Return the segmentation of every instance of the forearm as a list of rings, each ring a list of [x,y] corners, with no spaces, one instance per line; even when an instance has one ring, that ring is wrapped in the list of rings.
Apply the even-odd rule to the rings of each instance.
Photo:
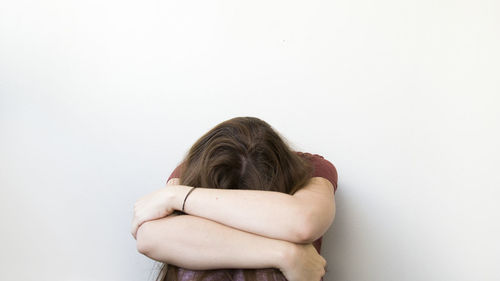
[[[137,233],[137,245],[139,252],[155,260],[190,269],[199,270],[226,268],[281,268],[283,262],[292,247],[294,247],[293,243],[265,237],[235,229],[204,218],[188,215],[180,215],[178,216],[169,216],[161,219],[149,221],[142,224]]]
[[[186,201],[184,212],[193,215],[205,218],[242,230],[268,237],[298,243],[304,242],[306,233],[304,233],[310,217],[308,213],[309,208],[292,195],[271,191],[247,190],[196,188],[189,196]],[[177,209],[181,209],[182,203],[188,186],[176,186],[178,197],[173,200],[177,201]]]

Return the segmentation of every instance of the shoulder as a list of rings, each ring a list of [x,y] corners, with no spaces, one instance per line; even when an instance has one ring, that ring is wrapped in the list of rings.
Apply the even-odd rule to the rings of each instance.
[[[169,184],[169,181],[174,178],[179,178],[181,177],[183,165],[186,162],[183,162],[179,163],[168,178],[167,180],[167,184]]]
[[[337,190],[338,175],[336,167],[330,161],[326,159],[321,155],[312,153],[304,152],[299,152],[295,152],[300,156],[310,161],[314,168],[312,177],[321,177],[325,178],[331,182],[336,192],[336,188]]]

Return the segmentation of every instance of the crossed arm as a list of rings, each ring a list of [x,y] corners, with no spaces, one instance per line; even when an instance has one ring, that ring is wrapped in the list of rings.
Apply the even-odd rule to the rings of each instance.
[[[137,247],[139,251],[152,259],[195,270],[205,270],[221,268],[276,268],[283,269],[289,267],[285,262],[290,261],[293,254],[294,247],[293,243],[269,238],[235,229],[204,218],[190,215],[172,215],[167,217],[146,222],[139,229],[137,235]]]
[[[323,235],[333,221],[335,210],[333,187],[329,180],[319,177],[313,177],[307,185],[292,195],[277,192],[248,190],[231,190],[200,188],[195,189],[187,199],[184,211],[187,215],[166,217],[145,222],[137,230],[137,240],[138,250],[153,259],[192,269],[237,268],[263,268],[270,267],[283,268],[282,262],[290,262],[286,258],[291,252],[295,243],[310,243]],[[171,179],[167,187],[170,193],[170,207],[179,211],[185,195],[191,187],[176,184],[178,179]],[[204,251],[199,251],[201,246]]]

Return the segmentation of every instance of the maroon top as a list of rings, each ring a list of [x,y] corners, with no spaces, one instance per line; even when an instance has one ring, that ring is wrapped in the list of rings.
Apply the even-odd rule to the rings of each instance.
[[[336,192],[337,188],[338,175],[335,166],[321,155],[301,152],[297,152],[298,155],[308,160],[312,163],[314,167],[312,177],[322,177],[330,181],[334,188],[334,193]],[[180,268],[178,270],[184,274],[181,274],[183,277],[181,281],[186,281],[191,280],[190,274],[191,270]],[[167,182],[172,178],[180,178],[180,165],[178,165],[167,180]],[[243,274],[236,269],[235,268],[233,277],[235,281],[243,280]],[[313,242],[313,244],[317,251],[320,253],[322,241],[322,237]],[[257,276],[259,276],[259,271],[264,271],[269,269],[257,269]],[[193,274],[198,271],[192,270]],[[222,279],[212,279],[215,280],[224,280]],[[286,280],[283,276],[282,280]]]

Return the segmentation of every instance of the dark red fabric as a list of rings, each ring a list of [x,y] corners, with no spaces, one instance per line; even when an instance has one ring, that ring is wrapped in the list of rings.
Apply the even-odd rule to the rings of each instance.
[[[309,160],[313,163],[314,169],[312,177],[321,177],[325,178],[331,182],[334,188],[334,193],[337,189],[337,185],[338,177],[337,171],[335,167],[331,162],[327,160],[322,156],[318,154],[313,154],[305,152],[297,152],[297,154]]]
[[[300,156],[310,161],[313,165],[314,169],[312,177],[322,177],[330,181],[334,188],[334,193],[336,192],[337,188],[338,175],[335,166],[329,161],[322,156],[318,154],[313,154],[305,152],[295,152]],[[172,178],[179,178],[181,175],[181,167],[183,162],[176,167],[167,180],[167,182]],[[322,237],[321,237],[312,243],[320,254],[322,241]]]
[[[182,163],[178,165],[171,174],[169,178],[167,180],[167,184],[168,182],[171,178],[180,178],[181,174],[181,167],[183,163]]]

